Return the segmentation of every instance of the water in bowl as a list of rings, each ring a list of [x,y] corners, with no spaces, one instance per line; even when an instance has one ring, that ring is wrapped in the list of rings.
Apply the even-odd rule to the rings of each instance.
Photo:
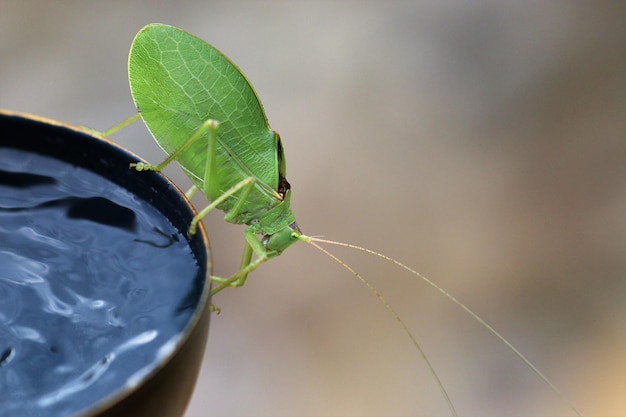
[[[185,239],[156,209],[119,186],[91,172],[54,159],[8,148],[0,148],[0,416],[67,416],[86,408],[125,387],[133,386],[172,350],[198,302],[203,282],[198,266]]]

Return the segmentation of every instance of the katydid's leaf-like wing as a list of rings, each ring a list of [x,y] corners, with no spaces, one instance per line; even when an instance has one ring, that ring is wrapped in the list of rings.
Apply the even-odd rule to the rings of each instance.
[[[134,38],[129,57],[129,80],[133,99],[146,125],[158,143],[166,153],[171,154],[190,138],[195,131],[208,119],[216,119],[219,123],[217,150],[217,166],[220,188],[222,192],[246,177],[255,176],[259,181],[249,198],[249,212],[274,204],[279,180],[277,147],[279,138],[269,127],[263,108],[253,88],[238,68],[218,50],[202,40],[182,30],[164,24],[152,24],[143,28]],[[202,137],[176,159],[197,186],[204,191],[204,173],[207,155],[207,139]],[[219,207],[226,211],[232,206],[231,202]]]

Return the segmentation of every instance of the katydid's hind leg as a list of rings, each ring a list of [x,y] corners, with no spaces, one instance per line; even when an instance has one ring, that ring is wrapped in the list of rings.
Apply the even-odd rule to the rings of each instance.
[[[246,178],[233,186],[224,193],[219,194],[221,186],[217,172],[217,159],[216,154],[217,132],[219,126],[216,121],[209,130],[205,169],[203,178],[204,188],[202,191],[212,200],[211,204],[205,208],[195,216],[190,225],[189,234],[193,235],[196,230],[198,222],[211,211],[228,198],[240,190],[242,191],[238,201],[231,210],[227,213],[225,218],[227,221],[231,218],[237,215],[243,204],[249,194],[255,180],[251,177]],[[197,190],[192,189],[187,193],[193,195]]]
[[[140,113],[136,113],[136,114],[123,121],[120,123],[105,131],[99,132],[98,133],[104,137],[108,137],[129,125],[140,119]]]
[[[192,144],[203,137],[205,133],[209,132],[209,144],[211,140],[211,137],[216,138],[219,122],[210,118],[202,124],[184,143],[164,160],[164,161],[157,165],[146,164],[141,162],[135,163],[131,163],[130,166],[138,171],[161,171],[166,166],[173,161]]]
[[[217,130],[219,126],[216,122],[213,128],[209,130],[207,152],[205,160],[206,161],[203,180],[204,188],[202,191],[212,200],[213,204],[220,204],[215,202],[221,198],[220,202],[229,197],[237,191],[241,190],[241,194],[232,209],[227,212],[224,220],[229,221],[239,213],[253,186],[254,180],[252,177],[247,178],[234,186],[224,194],[220,194],[221,187],[220,178],[217,173],[217,155],[216,151],[217,143]],[[203,214],[200,218],[204,217]]]
[[[101,136],[107,138],[111,135],[121,130],[131,124],[140,119],[140,113],[136,113],[136,114],[110,128],[104,131],[99,130],[89,127],[90,126],[79,125],[78,128],[92,135],[96,135]]]
[[[222,278],[214,276],[211,276],[211,280],[219,285],[211,290],[211,295],[213,295],[225,288],[230,287],[238,287],[244,285],[245,282],[249,273],[253,271],[264,262],[268,260],[271,256],[256,236],[250,229],[246,229],[244,235],[246,242],[239,271],[238,271],[229,278]],[[252,257],[253,253],[257,255],[257,257],[253,262]]]
[[[186,196],[188,200],[191,200],[195,194],[196,194],[199,189],[200,188],[195,185],[189,188],[190,189],[185,192],[185,196]]]

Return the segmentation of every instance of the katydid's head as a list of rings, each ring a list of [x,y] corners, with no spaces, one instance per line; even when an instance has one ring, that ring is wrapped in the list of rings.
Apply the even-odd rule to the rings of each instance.
[[[276,252],[279,254],[298,240],[305,240],[309,238],[302,234],[296,222],[294,222],[272,234],[264,236],[263,240],[263,244],[267,250]]]

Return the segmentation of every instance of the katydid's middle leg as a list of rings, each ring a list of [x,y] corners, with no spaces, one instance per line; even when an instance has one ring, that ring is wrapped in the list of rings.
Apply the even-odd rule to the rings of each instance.
[[[242,193],[246,195],[250,192],[246,190],[252,187],[255,181],[254,177],[248,177],[233,186],[214,200],[206,207],[202,210],[193,218],[189,228],[188,233],[191,235],[195,234],[197,226],[201,219],[205,217],[208,213],[214,209],[225,200],[240,190],[244,190]]]

